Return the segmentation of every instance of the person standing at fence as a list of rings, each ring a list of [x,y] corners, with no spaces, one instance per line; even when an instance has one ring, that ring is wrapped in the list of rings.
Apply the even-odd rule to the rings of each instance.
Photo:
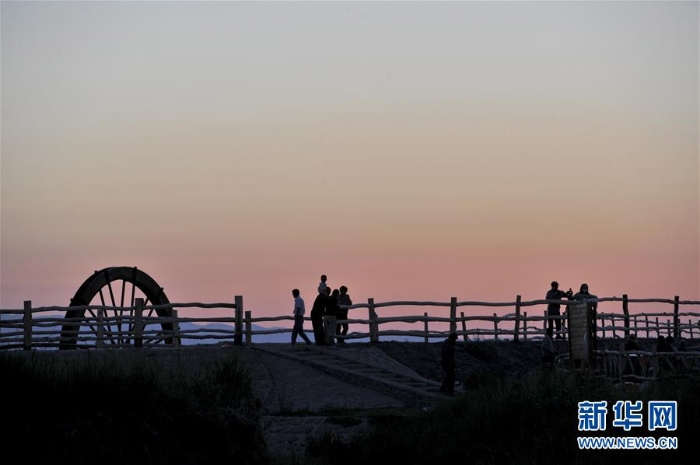
[[[580,291],[572,296],[573,300],[579,301],[583,301],[587,302],[592,309],[597,310],[597,296],[589,293],[589,288],[587,284],[583,283],[580,287]]]
[[[560,304],[549,303],[547,309],[548,323],[548,327],[551,331],[556,324],[556,338],[561,340],[561,320],[558,318],[550,318],[553,316],[560,317]],[[557,281],[551,281],[551,289],[546,294],[546,300],[561,300],[564,296],[571,300],[572,296],[571,291],[565,292],[559,289],[559,285]]]
[[[348,288],[344,285],[339,288],[338,305],[352,305],[352,301],[350,297],[347,293]],[[344,323],[336,325],[336,334],[344,336],[347,335],[349,327],[348,323]],[[347,320],[348,316],[348,309],[346,308],[339,307],[337,319],[340,320]],[[338,339],[338,343],[346,343],[345,339]]]
[[[580,291],[573,296],[573,300],[577,301],[586,302],[589,315],[588,318],[590,325],[588,329],[588,335],[591,346],[589,347],[594,351],[597,347],[597,325],[596,321],[597,317],[597,296],[589,293],[589,286],[584,282],[580,287]]]
[[[335,346],[336,321],[339,310],[338,301],[339,293],[339,289],[334,289],[331,295],[328,296],[326,303],[326,311],[324,317],[324,326],[326,345],[331,346]]]
[[[315,344],[318,345],[325,345],[325,335],[323,319],[324,313],[325,313],[326,303],[328,296],[327,289],[319,293],[314,301],[310,315],[312,322]]]
[[[300,295],[300,291],[297,289],[293,289],[292,294],[294,298],[294,307],[293,311],[294,319],[294,326],[292,332],[291,341],[292,345],[296,344],[297,336],[301,336],[304,341],[311,346],[311,342],[305,333],[303,327],[304,322],[305,306],[304,300]]]
[[[443,382],[439,390],[439,392],[452,396],[454,395],[455,375],[456,368],[455,357],[455,348],[457,337],[457,333],[450,333],[447,339],[444,340],[441,347],[441,364],[445,374]]]

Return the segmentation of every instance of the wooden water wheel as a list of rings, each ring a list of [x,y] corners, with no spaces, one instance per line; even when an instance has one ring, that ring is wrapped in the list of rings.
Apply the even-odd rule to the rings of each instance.
[[[66,322],[62,327],[59,349],[93,348],[98,344],[98,339],[103,347],[126,347],[135,345],[135,307],[136,299],[140,298],[144,300],[144,306],[152,306],[165,305],[170,303],[161,286],[146,273],[134,267],[110,267],[97,271],[81,285],[70,302],[70,307],[101,306],[115,307],[104,311],[100,316],[98,311],[90,308],[70,308],[65,315]],[[157,318],[167,318],[172,316],[172,307],[159,309],[151,309],[143,311],[143,333],[152,335],[143,338],[143,346],[160,345],[172,345],[175,341],[173,334],[176,326],[171,322],[159,322]],[[102,326],[97,324],[98,316],[103,320]]]

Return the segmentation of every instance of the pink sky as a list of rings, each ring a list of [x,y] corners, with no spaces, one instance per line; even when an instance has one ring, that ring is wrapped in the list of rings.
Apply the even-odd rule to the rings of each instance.
[[[505,301],[542,299],[552,280],[575,290],[585,281],[596,295],[700,299],[698,2],[449,2],[445,3],[235,2],[2,2],[2,120],[0,248],[0,307],[17,308],[30,299],[35,306],[66,305],[81,283],[96,270],[111,266],[138,266],[162,285],[171,302],[229,302],[238,294],[255,316],[291,313],[291,289],[297,287],[310,305],[321,273],[328,274],[331,287],[347,285],[354,300],[466,300]]]

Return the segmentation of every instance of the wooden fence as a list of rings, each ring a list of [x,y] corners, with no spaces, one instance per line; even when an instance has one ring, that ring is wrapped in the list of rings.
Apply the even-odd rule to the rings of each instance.
[[[165,305],[145,306],[142,299],[136,299],[134,307],[91,306],[79,307],[46,307],[32,308],[31,301],[26,301],[23,309],[0,309],[0,349],[142,347],[214,341],[207,344],[252,344],[254,337],[282,333],[291,333],[291,327],[281,327],[253,330],[254,323],[293,322],[293,315],[252,318],[252,311],[244,311],[242,296],[236,296],[233,303],[172,303]],[[427,342],[431,339],[442,339],[453,331],[466,340],[484,338],[522,340],[542,336],[548,319],[545,306],[550,303],[559,303],[565,307],[567,301],[551,300],[523,301],[518,295],[514,302],[501,302],[458,301],[454,296],[449,302],[403,301],[375,303],[373,299],[347,307],[351,316],[366,308],[368,318],[350,318],[338,322],[347,322],[354,331],[341,337],[348,340],[367,340],[378,343],[383,338],[409,337]],[[621,313],[597,313],[597,336],[604,338],[622,338],[632,333],[648,337],[666,335],[688,339],[700,338],[700,312],[680,312],[681,307],[700,306],[700,301],[681,301],[677,296],[673,299],[630,299],[625,297],[598,298],[598,302],[621,302]],[[425,311],[422,315],[382,316],[378,313],[388,313],[390,307],[443,307],[450,312],[445,316],[434,316]],[[178,317],[178,308],[232,309],[232,317]],[[629,305],[633,303],[654,303],[674,306],[672,312],[629,314]],[[510,307],[514,311],[505,315],[489,314],[473,315],[474,309],[482,307]],[[82,318],[66,318],[56,312],[65,313],[68,309],[86,311]],[[419,324],[421,329],[403,329],[389,328],[398,323]],[[561,336],[567,337],[566,316],[565,312],[560,316],[552,316],[563,321]],[[196,324],[220,324],[217,329],[197,327]],[[168,309],[170,316],[158,316],[155,311]],[[528,307],[537,307],[530,315],[524,310]],[[366,331],[356,331],[358,326]]]

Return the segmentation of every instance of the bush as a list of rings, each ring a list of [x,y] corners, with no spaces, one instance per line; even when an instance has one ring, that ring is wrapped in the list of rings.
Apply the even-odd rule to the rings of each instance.
[[[264,441],[256,422],[240,414],[240,407],[251,393],[249,377],[233,357],[187,364],[177,358],[173,360],[116,351],[108,353],[84,353],[65,355],[30,353],[0,353],[0,367],[6,380],[7,398],[12,400],[3,418],[1,433],[5,444],[33,443],[38,447],[22,448],[23,459],[33,463],[46,460],[78,464],[89,463],[199,464],[219,462],[254,463],[268,463]]]

